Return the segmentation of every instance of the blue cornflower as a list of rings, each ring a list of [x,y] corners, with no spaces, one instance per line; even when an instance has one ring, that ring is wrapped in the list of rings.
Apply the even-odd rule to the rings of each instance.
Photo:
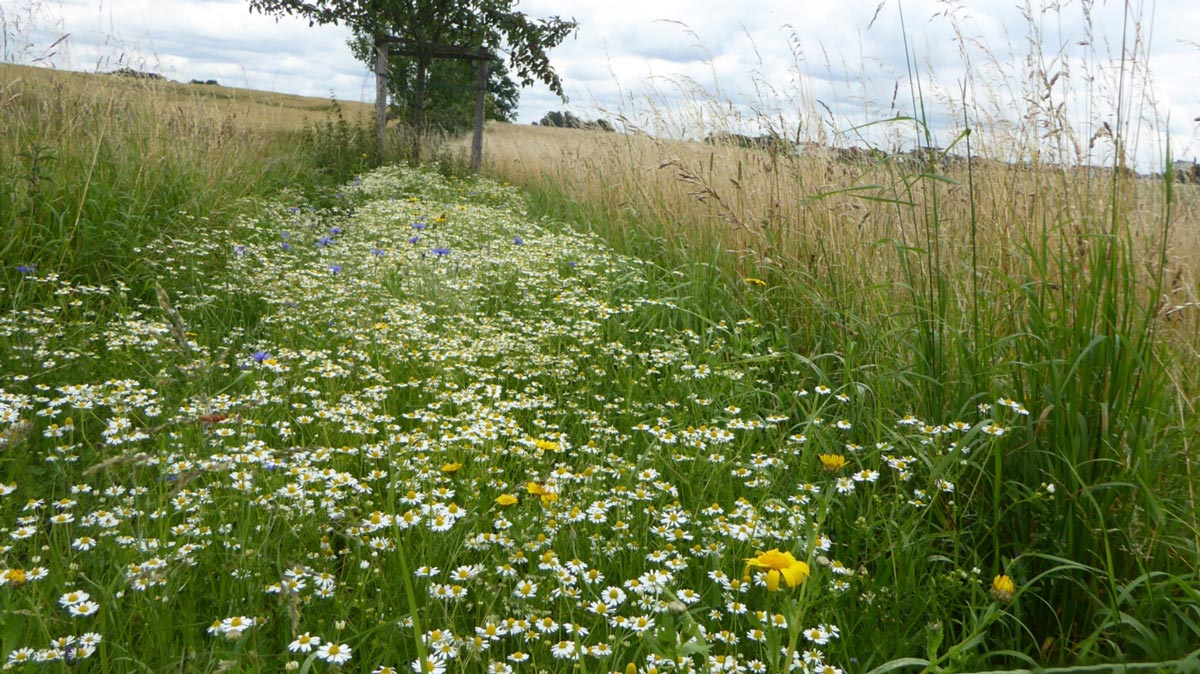
[[[374,256],[379,257],[383,256],[387,253],[383,249],[378,247],[371,248],[371,252]]]
[[[427,226],[427,222],[419,221],[412,224],[413,228],[417,230],[424,230]]]
[[[339,264],[329,265],[329,269],[332,274],[338,274],[342,270],[343,266]]]
[[[343,232],[343,228],[335,226],[329,230],[330,235],[337,235]]]
[[[271,358],[271,354],[265,351],[259,350],[251,354],[251,358],[255,361],[253,362],[260,364],[267,360]]]
[[[419,242],[420,238],[419,236],[415,236],[410,237],[408,241],[409,241],[410,244],[415,244]]]
[[[19,265],[16,270],[23,275],[27,275],[32,274],[36,272],[36,265]]]
[[[523,245],[524,243],[523,239],[519,236],[515,236],[517,237],[514,237],[514,244],[517,245]]]
[[[234,254],[237,256],[244,256],[245,252],[245,245],[238,245],[234,247]]]
[[[323,236],[318,239],[317,243],[317,247],[322,248],[331,245],[333,241],[330,236]]]
[[[434,255],[441,256],[445,256],[450,254],[450,249],[442,247],[438,247],[431,250]]]

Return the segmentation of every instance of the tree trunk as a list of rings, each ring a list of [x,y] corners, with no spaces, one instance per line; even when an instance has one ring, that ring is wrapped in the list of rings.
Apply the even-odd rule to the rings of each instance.
[[[388,44],[377,35],[375,39],[376,59],[375,69],[376,81],[376,151],[377,161],[381,162],[384,155],[386,133],[387,111],[387,99],[389,78],[388,67]]]
[[[488,80],[489,60],[479,59],[477,63],[477,78],[475,95],[474,124],[471,151],[470,168],[473,173],[479,173],[482,161],[485,104]]]

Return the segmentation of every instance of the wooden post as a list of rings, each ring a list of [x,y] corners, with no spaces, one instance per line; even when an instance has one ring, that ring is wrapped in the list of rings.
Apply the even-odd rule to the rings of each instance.
[[[441,58],[477,60],[477,76],[471,163],[471,171],[478,172],[481,167],[486,94],[490,60],[494,57],[487,49],[472,49],[454,45],[429,44],[422,47],[406,46],[400,39],[393,36],[379,35],[375,38],[380,60],[377,64],[377,85],[381,87],[386,87],[386,74],[380,77],[379,72],[386,72],[386,44],[393,43],[399,45],[394,53],[416,59],[416,74],[413,95],[416,103],[412,106],[412,147],[410,163],[417,165],[420,160],[427,71],[432,59]],[[378,119],[385,120],[386,110],[386,89],[380,87],[377,92],[377,114],[384,115]],[[382,149],[383,127],[380,121],[380,145]]]
[[[482,158],[485,105],[489,72],[489,61],[485,59],[478,59],[477,64],[477,78],[475,95],[474,124],[471,151],[470,169],[473,173],[477,173],[481,170]]]
[[[413,94],[413,104],[411,110],[411,148],[409,160],[410,165],[415,167],[420,164],[422,151],[421,152],[424,129],[424,114],[427,72],[431,59],[426,52],[418,51],[416,55],[416,63],[415,84]]]
[[[378,35],[374,40],[376,52],[375,74],[376,78],[376,146],[377,156],[381,162],[384,152],[386,133],[388,84],[389,78],[388,69],[388,43]]]

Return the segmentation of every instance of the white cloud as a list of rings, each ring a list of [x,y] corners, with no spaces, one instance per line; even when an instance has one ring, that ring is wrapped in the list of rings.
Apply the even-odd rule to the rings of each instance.
[[[84,70],[108,70],[125,66],[154,71],[176,80],[217,79],[223,84],[324,97],[332,91],[341,99],[360,100],[373,94],[373,78],[365,66],[354,59],[345,43],[351,33],[345,28],[330,26],[309,27],[307,21],[290,17],[276,18],[248,12],[248,3],[238,0],[112,0],[102,3],[91,0],[65,0],[48,4],[56,19],[41,26],[41,40],[50,41],[65,33],[70,35],[52,64],[56,67]],[[5,0],[5,5],[32,0]]]

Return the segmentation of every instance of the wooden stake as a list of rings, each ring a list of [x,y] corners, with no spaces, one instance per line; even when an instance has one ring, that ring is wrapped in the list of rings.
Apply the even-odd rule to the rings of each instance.
[[[375,39],[376,59],[375,69],[376,81],[376,147],[377,155],[381,162],[383,158],[386,133],[388,83],[389,79],[388,66],[388,43],[377,35]]]
[[[482,159],[485,104],[489,71],[489,61],[481,59],[477,61],[477,78],[475,96],[473,139],[472,138],[470,168],[473,173],[477,173],[481,170]]]

